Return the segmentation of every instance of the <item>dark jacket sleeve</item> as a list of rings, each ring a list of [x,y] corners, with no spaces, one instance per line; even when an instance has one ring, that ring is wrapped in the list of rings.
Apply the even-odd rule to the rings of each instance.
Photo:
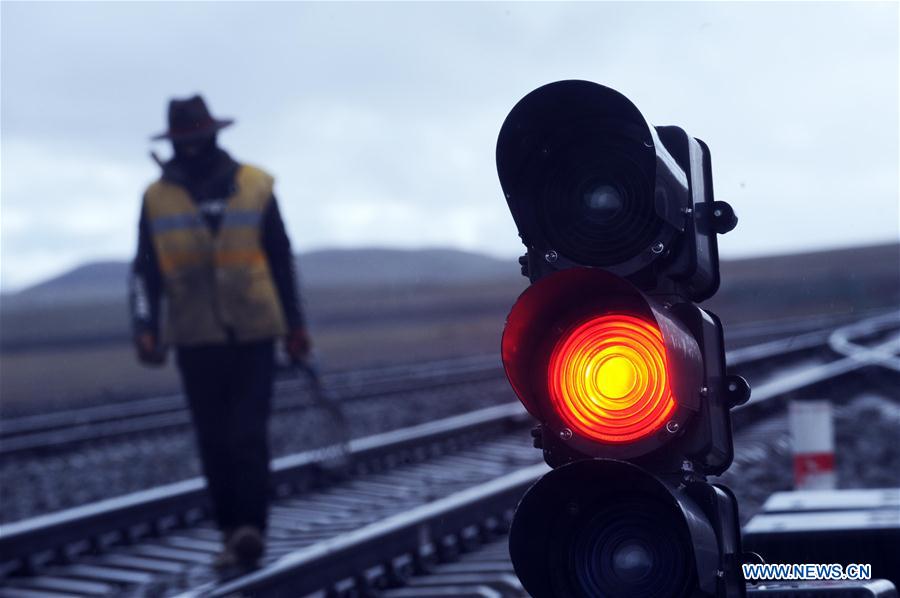
[[[133,331],[135,335],[145,332],[151,332],[159,338],[160,329],[159,322],[160,306],[162,291],[162,279],[158,264],[155,248],[152,242],[152,236],[149,224],[142,206],[139,224],[138,247],[132,266],[129,284],[129,298]]]
[[[262,229],[262,243],[285,316],[289,330],[305,327],[305,319],[298,289],[298,273],[291,246],[275,197],[273,195],[264,214]]]

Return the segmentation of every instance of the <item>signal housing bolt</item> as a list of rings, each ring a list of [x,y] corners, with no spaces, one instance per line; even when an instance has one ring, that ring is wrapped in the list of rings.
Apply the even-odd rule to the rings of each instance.
[[[564,429],[560,431],[559,435],[561,439],[566,440],[568,440],[572,438],[573,434],[571,430],[567,428],[564,428]]]
[[[663,243],[661,242],[657,242],[656,244],[651,247],[651,251],[656,254],[658,254],[662,253],[665,247]]]
[[[674,421],[669,421],[666,425],[666,430],[671,434],[675,434],[680,430],[680,426],[678,422]]]
[[[545,253],[545,260],[549,263],[555,263],[558,259],[558,253],[554,250],[550,250]]]

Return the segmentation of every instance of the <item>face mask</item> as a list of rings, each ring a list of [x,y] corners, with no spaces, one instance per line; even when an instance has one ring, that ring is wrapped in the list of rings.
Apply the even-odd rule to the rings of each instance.
[[[215,136],[211,137],[185,141],[177,141],[173,142],[173,148],[176,160],[182,164],[190,172],[195,174],[207,170],[214,162],[217,152],[217,141]]]

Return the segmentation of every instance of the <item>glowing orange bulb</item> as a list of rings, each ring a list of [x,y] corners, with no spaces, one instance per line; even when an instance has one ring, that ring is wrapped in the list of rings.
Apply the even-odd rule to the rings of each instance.
[[[548,374],[550,395],[553,406],[564,421],[575,432],[590,439],[612,443],[622,443],[641,439],[653,433],[664,425],[674,410],[675,400],[668,383],[665,348],[660,330],[655,325],[636,317],[616,314],[593,317],[576,325],[557,342],[551,355]]]
[[[602,361],[597,368],[597,387],[601,395],[613,399],[621,399],[628,396],[635,386],[638,378],[637,368],[630,358],[619,355],[614,355]]]

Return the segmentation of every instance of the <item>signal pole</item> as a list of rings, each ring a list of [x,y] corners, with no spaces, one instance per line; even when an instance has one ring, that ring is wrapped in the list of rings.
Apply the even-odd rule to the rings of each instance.
[[[749,400],[750,389],[744,379],[726,373],[722,326],[717,317],[695,304],[714,295],[719,285],[717,235],[732,230],[738,221],[729,204],[714,199],[709,148],[677,127],[652,127],[629,100],[612,89],[586,81],[558,81],[531,92],[512,109],[501,128],[497,145],[497,168],[504,194],[527,252],[519,261],[531,282],[509,313],[502,341],[502,357],[507,377],[520,400],[539,423],[532,435],[553,470],[538,481],[520,501],[510,533],[510,555],[524,588],[536,598],[734,597],[745,596],[737,503],[729,489],[706,480],[725,471],[733,459],[730,409]]]

